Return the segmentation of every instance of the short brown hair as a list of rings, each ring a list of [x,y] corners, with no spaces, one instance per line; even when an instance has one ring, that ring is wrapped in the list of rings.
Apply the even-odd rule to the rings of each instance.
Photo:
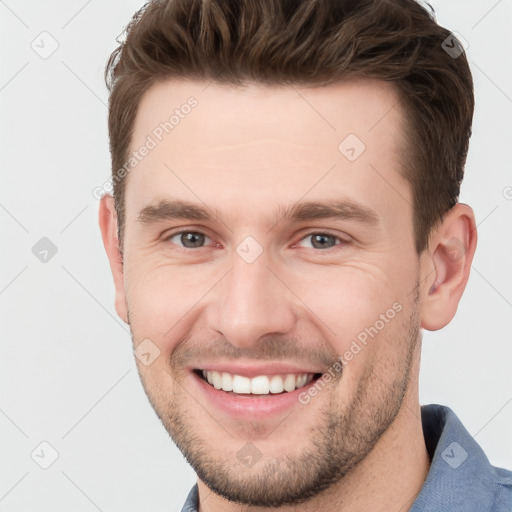
[[[156,81],[175,78],[210,80],[237,85],[250,81],[272,85],[321,85],[352,78],[371,78],[394,82],[408,125],[405,135],[408,146],[401,171],[412,186],[415,244],[418,255],[426,248],[431,230],[457,202],[470,138],[474,104],[472,76],[465,55],[447,51],[450,47],[463,50],[448,30],[438,25],[430,12],[413,0],[152,0],[136,13],[127,27],[125,39],[110,56],[104,73],[109,91],[109,129],[114,198],[118,217],[118,236],[121,249],[123,244],[125,173],[122,180],[115,172],[123,167],[128,157],[137,108],[144,93]]]

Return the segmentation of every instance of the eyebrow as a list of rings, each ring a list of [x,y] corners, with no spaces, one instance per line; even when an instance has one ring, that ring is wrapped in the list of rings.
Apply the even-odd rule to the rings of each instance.
[[[348,220],[375,226],[379,223],[379,217],[375,211],[353,200],[344,200],[342,201],[312,202],[313,201],[295,203],[289,206],[280,205],[274,215],[274,225],[283,220],[300,222],[304,221],[324,219],[333,219]],[[181,200],[161,200],[157,203],[148,205],[141,209],[138,216],[138,220],[141,224],[148,225],[173,219],[200,220],[206,221],[222,217],[217,210],[204,207],[199,204]]]

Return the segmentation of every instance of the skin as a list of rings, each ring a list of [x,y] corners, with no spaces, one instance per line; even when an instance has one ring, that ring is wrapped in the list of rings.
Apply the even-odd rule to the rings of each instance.
[[[105,195],[100,204],[99,221],[116,288],[116,311],[130,325],[134,347],[149,338],[161,353],[149,367],[137,362],[144,389],[160,419],[199,476],[200,511],[266,510],[282,504],[281,510],[406,510],[417,497],[430,465],[421,428],[418,383],[422,329],[437,330],[451,322],[466,284],[476,244],[476,225],[471,207],[458,203],[431,233],[428,247],[419,257],[414,247],[411,185],[399,174],[403,149],[404,116],[391,84],[370,80],[340,82],[324,87],[265,87],[253,84],[238,88],[185,80],[154,84],[141,100],[131,146],[138,149],[157,126],[192,95],[199,103],[129,174],[126,191],[126,228],[121,259],[113,198]],[[402,308],[307,405],[297,403],[286,415],[261,418],[228,415],[207,400],[187,369],[203,362],[242,362],[281,361],[326,370],[338,355],[345,354],[359,333],[373,324],[397,302]],[[328,219],[296,222],[273,217],[277,208],[302,200],[323,201],[348,198],[372,209],[379,217],[375,226],[352,220]],[[142,208],[163,198],[188,200],[219,212],[212,220],[170,219],[147,225],[137,219]],[[365,142],[366,150],[352,163],[337,148],[350,132]],[[249,264],[235,250],[248,235],[254,238],[264,252]],[[185,248],[180,236],[169,237],[182,229],[207,235],[201,248]],[[236,453],[250,441],[262,456],[251,468],[241,463]],[[310,232],[330,234],[327,249],[314,245]]]

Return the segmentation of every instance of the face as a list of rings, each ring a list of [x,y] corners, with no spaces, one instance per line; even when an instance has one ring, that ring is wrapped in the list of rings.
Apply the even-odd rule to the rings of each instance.
[[[299,503],[338,482],[367,457],[388,427],[400,417],[402,402],[407,403],[412,369],[418,357],[420,314],[418,291],[420,269],[414,246],[411,187],[400,174],[403,117],[391,85],[375,81],[353,81],[315,88],[249,86],[238,88],[188,81],[155,84],[142,99],[135,124],[132,149],[150,148],[127,177],[124,252],[124,300],[135,347],[152,355],[136,361],[145,391],[161,421],[202,481],[225,498],[250,505],[271,506]]]

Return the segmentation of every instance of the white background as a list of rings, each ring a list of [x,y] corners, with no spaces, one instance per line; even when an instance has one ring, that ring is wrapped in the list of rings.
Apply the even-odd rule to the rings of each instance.
[[[0,368],[0,511],[179,511],[196,477],[167,435],[145,397],[134,364],[128,328],[117,318],[113,305],[114,287],[97,224],[98,203],[91,191],[108,179],[110,172],[107,132],[107,95],[102,72],[117,37],[141,2],[133,0],[46,1],[0,0],[0,29],[2,64],[0,73],[1,153],[0,223],[2,236],[0,276],[1,347]],[[470,45],[467,51],[474,75],[477,105],[472,140],[461,200],[473,206],[479,226],[479,243],[470,279],[455,320],[441,332],[425,333],[421,380],[421,403],[441,403],[452,407],[495,465],[512,468],[512,345],[510,321],[512,317],[512,202],[504,193],[512,184],[511,162],[512,76],[510,56],[512,52],[512,0],[453,0],[433,2],[439,23],[461,34]],[[43,440],[51,444],[60,456],[48,469],[41,469],[30,456]],[[30,46],[46,30],[60,45],[48,59],[42,59]],[[48,237],[59,250],[47,264],[38,261],[31,249],[42,237]]]

